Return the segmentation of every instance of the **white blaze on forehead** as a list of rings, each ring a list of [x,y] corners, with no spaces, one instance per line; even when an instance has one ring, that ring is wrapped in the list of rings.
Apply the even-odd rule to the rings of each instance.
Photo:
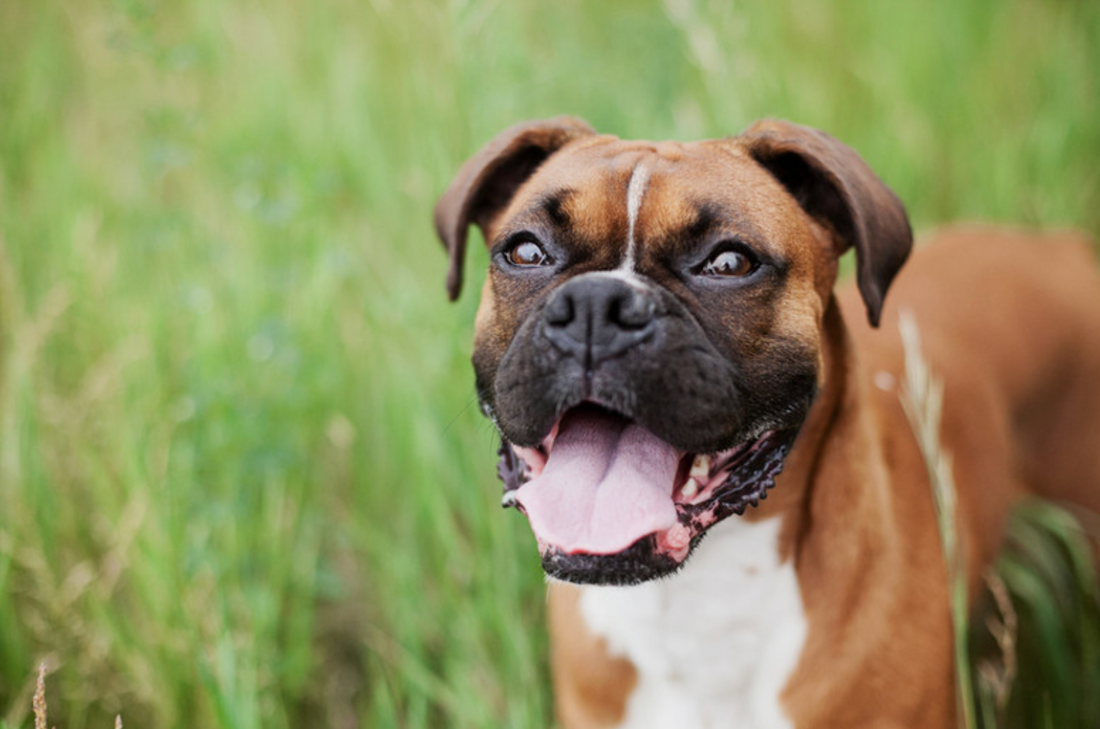
[[[627,250],[621,268],[627,271],[633,270],[636,262],[636,247],[635,230],[637,218],[648,183],[650,177],[652,160],[644,158],[635,168],[628,183],[627,198],[628,228]]]

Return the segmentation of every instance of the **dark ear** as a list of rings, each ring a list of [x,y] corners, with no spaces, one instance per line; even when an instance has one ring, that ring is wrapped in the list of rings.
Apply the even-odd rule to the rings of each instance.
[[[912,232],[902,202],[875,174],[854,150],[832,137],[814,129],[779,120],[763,120],[753,125],[739,137],[750,154],[785,186],[807,213],[830,228],[835,236],[839,255],[853,245],[856,249],[858,284],[871,324],[878,326],[886,291],[912,248]]]
[[[464,164],[436,206],[434,216],[437,233],[451,256],[446,288],[452,301],[458,297],[462,283],[462,271],[468,228],[471,223],[477,224],[483,231],[494,216],[508,204],[517,189],[545,159],[572,140],[596,133],[589,125],[580,119],[564,116],[518,124],[500,133]]]

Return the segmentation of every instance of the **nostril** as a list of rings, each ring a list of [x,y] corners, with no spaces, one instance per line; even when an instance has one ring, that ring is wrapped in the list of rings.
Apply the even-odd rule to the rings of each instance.
[[[655,312],[655,305],[651,299],[631,293],[625,296],[617,298],[612,302],[608,312],[610,321],[623,329],[642,329],[652,322]]]
[[[565,292],[562,292],[551,300],[544,309],[543,316],[547,324],[557,327],[564,327],[570,324],[575,318],[575,308],[572,296]]]

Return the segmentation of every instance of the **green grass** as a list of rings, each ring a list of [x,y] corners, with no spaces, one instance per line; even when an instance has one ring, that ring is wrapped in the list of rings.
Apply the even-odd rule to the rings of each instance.
[[[1006,547],[995,569],[1011,602],[1017,629],[1005,631],[1011,640],[1007,651],[989,636],[996,636],[1005,622],[994,608],[985,614],[994,617],[991,631],[982,622],[975,623],[971,641],[978,700],[985,708],[982,727],[1044,728],[1055,729],[1100,727],[1100,596],[1096,582],[1097,517],[1049,503],[1031,502],[1018,509],[1011,519]],[[1012,679],[1008,693],[997,692],[1006,674]]]
[[[541,573],[526,525],[498,509],[493,433],[474,407],[468,344],[484,253],[475,245],[464,300],[450,307],[443,291],[445,261],[431,230],[430,207],[462,160],[497,130],[521,119],[573,112],[620,136],[692,138],[735,133],[759,116],[779,116],[822,127],[854,145],[906,201],[918,227],[971,218],[1099,229],[1100,6],[1074,0],[932,0],[923,3],[615,1],[535,3],[401,0],[293,2],[12,1],[0,3],[0,723],[28,727],[35,667],[43,660],[53,669],[47,687],[53,723],[66,729],[109,726],[120,711],[128,727],[541,727],[549,722]]]

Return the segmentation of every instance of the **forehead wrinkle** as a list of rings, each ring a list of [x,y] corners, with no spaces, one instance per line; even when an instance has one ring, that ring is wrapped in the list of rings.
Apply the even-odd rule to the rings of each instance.
[[[569,229],[575,224],[574,217],[569,207],[570,202],[577,192],[573,187],[562,186],[545,193],[529,193],[517,198],[509,211],[502,215],[494,234],[493,241],[497,242],[502,239],[525,228],[536,228],[535,232],[541,231],[546,232],[555,228]]]
[[[696,202],[694,205],[696,209],[696,217],[694,221],[685,226],[684,231],[687,235],[693,238],[698,238],[703,236],[716,226],[720,212],[718,206],[710,203],[700,203]]]
[[[660,247],[679,249],[718,235],[743,239],[745,243],[756,245],[768,252],[777,255],[781,253],[770,241],[769,237],[747,216],[716,201],[698,197],[682,196],[647,208],[651,213],[655,210],[660,210],[658,217],[651,214],[646,218],[647,244],[642,250]]]
[[[572,221],[567,205],[575,191],[571,188],[560,188],[541,195],[536,202],[537,207],[554,225],[565,227],[571,225]]]
[[[746,216],[737,214],[716,203],[711,202],[695,203],[699,214],[696,220],[685,232],[690,233],[695,233],[695,226],[706,226],[698,233],[701,235],[716,230],[729,233],[744,238],[746,242],[754,243],[771,248],[767,244],[767,237]]]
[[[579,239],[593,246],[604,248],[610,245],[617,247],[623,245],[627,224],[625,208],[620,207],[622,198],[623,180],[613,169],[605,168],[592,177],[569,198],[568,207],[573,229]]]

